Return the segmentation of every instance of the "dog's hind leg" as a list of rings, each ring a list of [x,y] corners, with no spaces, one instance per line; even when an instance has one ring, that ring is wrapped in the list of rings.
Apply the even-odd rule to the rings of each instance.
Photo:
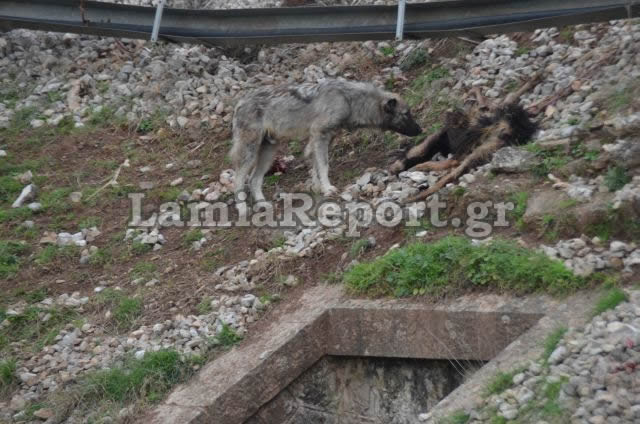
[[[234,143],[231,152],[231,158],[235,170],[234,183],[234,192],[236,201],[239,201],[239,193],[244,191],[245,183],[250,173],[255,166],[258,159],[258,155],[262,136],[258,131],[243,131],[242,133],[234,134]],[[246,197],[242,200],[247,200]]]
[[[328,150],[332,138],[332,134],[325,132],[319,132],[312,135],[311,140],[313,152],[313,161],[312,178],[314,172],[317,173],[317,182],[320,186],[320,190],[324,196],[330,196],[337,193],[338,189],[330,183],[328,175],[329,169],[329,159]]]
[[[265,198],[262,189],[264,176],[272,166],[274,157],[277,150],[277,146],[265,137],[261,145],[258,153],[256,166],[250,181],[250,188],[253,199],[257,202],[265,201]]]

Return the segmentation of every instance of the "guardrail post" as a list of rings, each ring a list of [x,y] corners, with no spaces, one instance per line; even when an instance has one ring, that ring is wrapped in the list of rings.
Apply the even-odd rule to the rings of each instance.
[[[152,31],[151,40],[151,41],[155,43],[157,41],[162,17],[165,0],[159,0],[156,10],[154,22]]]
[[[397,19],[396,34],[396,40],[402,40],[403,38],[404,27],[405,13],[405,8],[406,0],[399,0],[398,7]]]

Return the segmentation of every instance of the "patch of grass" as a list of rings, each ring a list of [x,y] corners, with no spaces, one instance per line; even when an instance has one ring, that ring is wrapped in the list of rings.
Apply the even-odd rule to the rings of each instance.
[[[634,98],[634,94],[633,90],[629,89],[621,89],[609,96],[605,102],[605,106],[608,111],[613,112],[618,112],[630,106]]]
[[[200,315],[205,315],[212,311],[211,304],[212,299],[211,296],[205,296],[201,301],[196,307],[196,309]]]
[[[107,246],[108,247],[103,247],[93,254],[91,256],[89,260],[89,264],[94,265],[98,265],[102,266],[113,263],[114,259],[114,254],[112,248]]]
[[[135,241],[131,244],[130,248],[130,252],[134,255],[137,256],[142,255],[149,252],[153,249],[153,246],[150,244],[143,243],[139,241]]]
[[[359,256],[363,253],[370,247],[370,243],[369,240],[365,239],[361,239],[356,241],[351,245],[350,252],[351,257],[355,257],[354,258]]]
[[[23,256],[29,252],[29,247],[27,244],[10,240],[0,240],[0,278],[6,278],[18,272]]]
[[[111,309],[111,318],[116,327],[121,330],[127,330],[132,328],[136,320],[143,312],[144,307],[142,299],[137,297],[129,297],[121,291],[110,289],[105,289],[96,296],[95,301],[98,305],[101,305]]]
[[[400,249],[396,249],[371,262],[358,264],[345,273],[344,281],[348,289],[355,293],[377,296],[392,295],[397,297],[428,294],[441,295],[459,290],[481,287],[512,291],[518,293],[528,293],[542,291],[554,294],[566,294],[586,285],[586,280],[576,276],[560,262],[549,259],[544,254],[521,247],[511,242],[499,240],[485,246],[473,246],[467,238],[449,236],[430,244],[416,243]]]
[[[625,169],[619,166],[609,167],[604,181],[609,191],[614,192],[619,190],[631,181],[631,177],[627,173]]]
[[[286,240],[287,239],[283,236],[279,236],[272,241],[271,245],[271,249],[277,248],[280,247],[284,247]]]
[[[529,193],[525,191],[521,191],[511,195],[509,200],[514,203],[514,209],[510,213],[511,217],[515,220],[516,224],[516,228],[522,229],[524,225],[523,218],[524,214],[525,214],[529,197]]]
[[[517,48],[515,54],[517,56],[522,56],[530,53],[531,49],[527,47],[521,46]]]
[[[215,337],[219,344],[224,347],[230,347],[242,340],[242,337],[238,335],[234,329],[228,325],[229,324],[224,323],[221,330]]]
[[[466,192],[466,188],[461,186],[457,186],[453,188],[452,194],[457,197],[462,197]]]
[[[0,177],[0,203],[13,202],[23,189],[24,185],[12,176],[6,176]]]
[[[90,126],[97,127],[104,127],[113,124],[116,119],[115,114],[115,110],[109,107],[102,106],[91,112],[87,121]]]
[[[102,223],[102,218],[94,216],[88,216],[90,217],[85,217],[81,219],[78,221],[78,225],[80,229],[86,229],[94,227],[99,227]]]
[[[63,308],[50,308],[46,309],[35,306],[28,306],[22,313],[15,315],[5,316],[10,325],[0,328],[0,340],[5,341],[0,343],[0,353],[7,344],[16,341],[21,341],[26,344],[26,348],[32,351],[39,351],[43,347],[52,343],[60,331],[69,323],[77,317],[77,313],[71,309]],[[46,321],[42,318],[47,317]]]
[[[8,128],[3,131],[10,137],[14,137],[29,128],[30,128],[30,121],[37,116],[37,111],[35,107],[27,107],[16,110],[12,118]]]
[[[64,100],[63,99],[63,94],[56,90],[52,91],[47,92],[47,100],[49,103],[53,103]]]
[[[556,348],[558,344],[562,339],[567,331],[567,328],[563,327],[559,327],[552,331],[546,338],[544,342],[544,350],[542,355],[542,359],[545,364],[547,364],[549,358],[553,352]]]
[[[409,53],[402,61],[400,64],[400,67],[404,72],[414,69],[418,68],[427,64],[429,60],[429,56],[427,51],[422,48],[416,48]]]
[[[42,193],[40,197],[43,209],[43,210],[57,214],[59,214],[69,210],[72,208],[71,202],[69,198],[69,194],[73,191],[71,188],[58,188],[53,190]]]
[[[593,311],[593,316],[598,315],[608,310],[613,309],[621,303],[629,300],[627,293],[621,289],[617,287],[612,287],[607,290],[600,298],[596,304]]]
[[[540,414],[544,417],[557,417],[565,414],[565,410],[560,404],[558,400],[561,389],[568,379],[565,377],[556,382],[548,383],[544,386],[543,397],[544,401],[540,409]]]
[[[145,261],[141,261],[136,263],[131,271],[131,275],[136,278],[150,278],[154,275],[157,270],[157,266],[150,262]]]
[[[0,361],[0,394],[7,392],[10,387],[14,385],[18,381],[16,373],[17,366],[17,362],[12,358],[8,358]]]
[[[33,215],[33,211],[29,209],[30,208],[26,207],[4,209],[0,209],[0,223],[5,223],[17,221],[23,221],[29,218]]]
[[[272,175],[266,176],[264,179],[264,183],[266,187],[274,186],[280,181],[281,177],[281,175],[273,174]]]
[[[129,359],[121,366],[88,374],[81,383],[82,401],[84,405],[99,403],[105,400],[120,402],[131,402],[142,398],[152,402],[158,401],[170,388],[176,384],[184,381],[193,374],[193,369],[190,363],[182,360],[179,353],[174,350],[160,350],[153,352],[147,352],[141,360]]]
[[[113,312],[113,317],[118,327],[124,329],[131,329],[135,321],[143,312],[143,301],[139,298],[122,298],[119,302]]]
[[[201,230],[197,229],[193,229],[184,234],[183,239],[185,246],[190,247],[193,243],[193,242],[201,240],[204,236]]]
[[[570,125],[574,126],[580,124],[580,122],[581,122],[579,118],[574,118],[576,117],[568,119],[567,124]]]
[[[40,265],[45,265],[51,263],[57,257],[58,250],[57,246],[53,245],[48,245],[39,252],[36,257],[35,262]]]
[[[408,106],[414,107],[424,99],[425,91],[435,81],[449,76],[449,71],[445,68],[441,67],[437,67],[424,73],[413,81],[409,89],[409,94],[407,97]]]
[[[466,424],[471,420],[471,416],[464,411],[460,410],[455,412],[449,416],[438,422],[438,424]]]
[[[513,377],[522,370],[514,370],[509,372],[502,372],[493,377],[486,387],[485,392],[486,397],[496,394],[500,394],[509,388],[513,385]]]
[[[380,48],[380,52],[385,56],[393,56],[395,53],[395,48],[392,46],[384,46]]]

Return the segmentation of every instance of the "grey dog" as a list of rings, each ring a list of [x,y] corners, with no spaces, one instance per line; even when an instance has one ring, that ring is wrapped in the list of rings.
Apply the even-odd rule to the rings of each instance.
[[[272,166],[277,147],[277,141],[294,140],[308,140],[304,156],[313,160],[311,173],[314,190],[328,196],[335,194],[338,190],[328,181],[329,161],[328,151],[330,143],[340,129],[376,128],[394,131],[407,136],[419,135],[422,130],[413,118],[406,103],[397,95],[380,89],[370,83],[341,80],[326,80],[316,84],[283,85],[263,87],[250,92],[236,104],[233,119],[233,144],[230,154],[235,171],[235,195],[244,190],[245,183],[251,172],[250,183],[251,194],[256,203],[264,200],[262,189],[264,176]]]

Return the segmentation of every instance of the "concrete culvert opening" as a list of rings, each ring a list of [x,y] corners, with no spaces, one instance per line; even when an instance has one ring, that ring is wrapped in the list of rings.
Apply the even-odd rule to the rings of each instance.
[[[379,423],[392,424],[419,423],[418,415],[430,412],[478,370],[539,321],[543,315],[537,305],[529,305],[520,310],[479,300],[439,306],[415,304],[392,300],[344,299],[339,288],[328,286],[310,290],[290,309],[273,321],[259,336],[242,344],[205,366],[191,382],[175,390],[145,421],[153,424],[181,422],[185,423],[258,424],[357,424]]]
[[[262,423],[267,415],[273,424],[364,424],[372,423],[403,424],[415,423],[418,416],[429,410],[450,393],[483,365],[485,361],[470,361],[369,357],[324,356],[267,404],[246,423]]]

